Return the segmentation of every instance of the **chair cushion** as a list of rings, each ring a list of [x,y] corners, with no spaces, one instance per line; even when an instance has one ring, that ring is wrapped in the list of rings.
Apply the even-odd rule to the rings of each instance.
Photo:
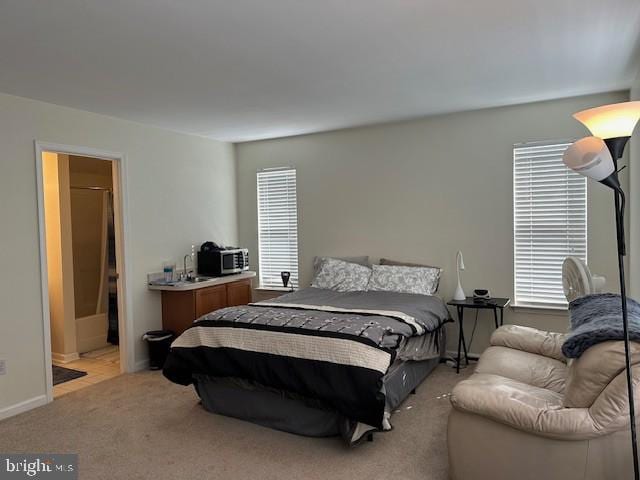
[[[499,375],[535,387],[547,389],[560,394],[564,393],[567,370],[566,364],[555,359],[519,350],[500,346],[491,346],[483,352],[476,369],[476,373],[481,373]]]
[[[597,398],[612,381],[617,376],[625,370],[625,360],[624,343],[620,341],[607,341],[593,346],[584,352],[579,358],[572,361],[568,369],[565,391],[564,406],[569,407],[590,407]],[[640,364],[640,344],[631,341],[632,364]]]
[[[566,362],[566,359],[562,353],[561,349],[565,336],[564,334],[544,331],[528,327],[513,325],[505,325],[496,330],[491,337],[491,345],[507,347],[555,359],[561,362]]]
[[[602,433],[606,433],[617,430],[628,429],[630,423],[627,390],[626,368],[611,381],[593,403],[589,410],[591,416],[596,426]],[[634,392],[635,408],[636,412],[640,411],[640,365],[636,365],[632,367],[632,385]]]

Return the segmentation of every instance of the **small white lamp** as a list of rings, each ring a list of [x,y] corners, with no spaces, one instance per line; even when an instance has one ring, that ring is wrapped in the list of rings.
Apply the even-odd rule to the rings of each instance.
[[[460,301],[464,301],[466,298],[466,296],[460,282],[460,270],[465,271],[464,261],[461,250],[456,253],[457,275],[457,287],[452,300]]]
[[[606,184],[611,181],[617,183],[617,175],[612,177],[616,169],[614,163],[613,158],[605,142],[600,138],[593,136],[582,138],[571,145],[564,153],[563,158],[565,165],[574,171],[592,179],[598,182],[602,182]]]

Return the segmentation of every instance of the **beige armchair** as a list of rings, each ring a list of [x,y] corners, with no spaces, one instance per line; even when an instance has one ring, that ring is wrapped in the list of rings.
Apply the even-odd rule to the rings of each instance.
[[[561,351],[563,335],[508,324],[495,331],[491,339],[491,345],[481,356],[474,374],[454,387],[451,398],[453,407],[448,424],[448,441],[450,476],[451,480],[612,480],[633,478],[623,342],[604,342],[590,348],[580,358],[568,363]],[[632,343],[633,378],[637,401],[640,396],[640,344]],[[636,402],[636,412],[640,410],[640,402]]]

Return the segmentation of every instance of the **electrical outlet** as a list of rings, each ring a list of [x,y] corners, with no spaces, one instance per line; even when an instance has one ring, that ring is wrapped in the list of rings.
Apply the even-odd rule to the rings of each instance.
[[[0,375],[4,375],[7,373],[6,368],[6,360],[4,359],[0,359]]]

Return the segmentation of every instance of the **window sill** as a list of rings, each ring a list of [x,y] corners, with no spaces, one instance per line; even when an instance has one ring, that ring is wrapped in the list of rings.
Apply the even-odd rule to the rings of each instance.
[[[264,287],[260,286],[253,289],[257,291],[274,292],[292,292],[298,289],[296,288],[298,287]]]
[[[512,304],[511,309],[517,313],[527,313],[539,315],[562,316],[568,313],[568,307],[540,306],[521,305]]]

